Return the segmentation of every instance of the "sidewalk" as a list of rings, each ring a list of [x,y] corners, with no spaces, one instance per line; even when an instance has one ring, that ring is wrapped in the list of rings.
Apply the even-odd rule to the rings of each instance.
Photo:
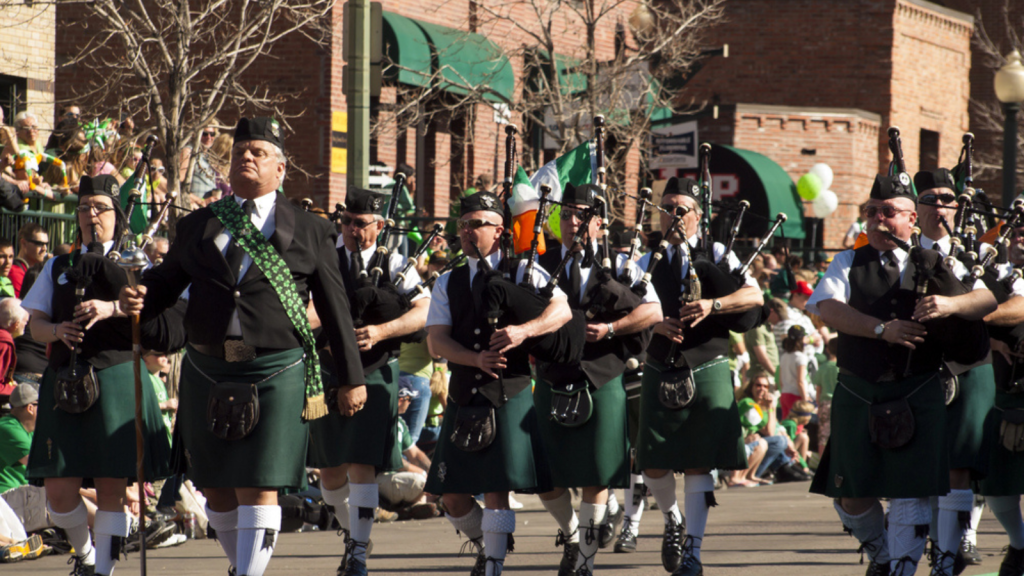
[[[830,500],[807,493],[808,482],[757,488],[716,491],[719,506],[711,511],[703,555],[706,576],[809,576],[814,575],[861,576],[867,567],[859,564],[858,543],[843,532]],[[369,562],[370,574],[468,574],[474,561],[472,557],[457,558],[461,542],[445,519],[374,525],[374,551]],[[517,514],[516,548],[504,567],[507,574],[554,575],[562,552],[553,546],[557,527],[535,497],[516,496],[527,506]],[[340,538],[333,533],[282,534],[267,576],[302,574],[333,576],[342,551]],[[228,566],[216,541],[199,540],[174,548],[149,551],[148,574],[157,575],[189,576],[194,575],[225,576]],[[660,564],[660,538],[663,524],[660,510],[644,514],[637,554],[614,554],[610,548],[598,554],[597,574],[666,576]],[[985,559],[983,565],[966,569],[964,576],[994,575],[998,569],[1006,539],[998,524],[986,508],[979,532],[979,550]],[[0,566],[0,575],[67,574],[69,556],[60,556]],[[118,563],[115,574],[122,576],[139,573],[138,554],[131,554],[129,560]],[[929,574],[924,561],[917,574]],[[677,486],[682,502],[682,481]]]

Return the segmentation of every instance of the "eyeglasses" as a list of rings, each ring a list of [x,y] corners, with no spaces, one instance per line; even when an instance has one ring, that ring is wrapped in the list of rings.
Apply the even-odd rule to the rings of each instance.
[[[215,131],[203,131],[202,134],[203,137],[214,137],[217,135]]]
[[[685,211],[688,209],[684,206],[666,204],[661,206],[661,209],[665,211],[674,215],[685,215]]]
[[[939,202],[943,204],[950,204],[956,201],[955,195],[948,193],[941,194],[927,194],[920,197],[920,202],[927,204],[933,204]]]
[[[371,220],[367,221],[363,220],[359,220],[346,216],[341,216],[341,223],[346,226],[351,226],[355,228],[360,229],[367,227],[375,223],[377,220]]]
[[[81,205],[76,208],[76,210],[79,214],[94,213],[92,214],[100,215],[110,211],[114,210],[114,208],[109,206],[97,205]]]
[[[48,246],[48,241],[42,241],[26,238],[24,240],[29,243],[38,247],[44,247]]]
[[[39,127],[35,125],[31,126],[23,126],[18,130],[30,131],[34,131],[34,132],[39,130]]]
[[[886,218],[892,218],[902,212],[913,212],[913,210],[903,209],[899,209],[893,206],[887,205],[881,207],[871,206],[864,209],[864,216],[869,219],[874,217],[881,212],[882,216]]]
[[[562,207],[560,214],[560,220],[569,220],[575,216],[578,220],[582,221],[590,211],[587,209],[574,209]]]
[[[498,226],[500,225],[481,219],[469,219],[467,220],[463,220],[458,223],[459,230],[465,230],[469,229],[474,230],[488,226]]]

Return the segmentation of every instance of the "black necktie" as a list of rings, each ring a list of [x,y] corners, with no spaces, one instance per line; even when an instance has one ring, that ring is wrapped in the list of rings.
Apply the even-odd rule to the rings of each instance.
[[[486,312],[483,308],[483,280],[484,274],[478,262],[476,273],[471,282],[471,291],[473,302],[478,314],[482,315]]]
[[[887,260],[883,268],[884,273],[889,286],[895,285],[899,280],[899,269],[894,252],[890,250],[885,252],[884,255]]]
[[[361,251],[352,252],[350,267],[351,273],[354,281],[358,281],[365,266],[362,258]]]
[[[680,282],[682,279],[682,261],[683,255],[681,246],[677,245],[673,247],[673,252],[671,259],[670,267],[673,273],[675,281]]]
[[[236,279],[236,283],[240,279],[240,275],[243,258],[245,253],[243,248],[237,244],[233,236],[227,248],[225,255],[229,268]],[[242,209],[247,218],[251,220],[251,218],[255,208],[255,204],[253,200],[245,200],[242,205]]]
[[[584,255],[580,252],[574,252],[572,256],[572,262],[570,268],[570,273],[571,295],[574,299],[574,302],[578,302],[580,297],[582,287],[581,272],[580,266]]]

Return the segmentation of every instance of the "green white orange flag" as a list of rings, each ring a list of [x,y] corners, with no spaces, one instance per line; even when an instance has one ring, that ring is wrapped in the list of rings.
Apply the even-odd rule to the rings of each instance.
[[[597,172],[596,161],[596,149],[594,141],[590,140],[541,167],[529,180],[536,191],[542,183],[550,185],[552,189],[549,199],[560,202],[562,198],[562,192],[566,184],[571,183],[575,186],[593,183]],[[561,236],[560,227],[560,206],[555,206],[551,211],[548,223],[553,234],[560,240]]]
[[[513,233],[514,249],[516,253],[522,253],[529,249],[535,235],[534,230],[535,221],[539,207],[539,196],[523,167],[519,166],[513,180],[512,195],[509,205],[513,221]],[[543,233],[538,239],[538,254],[545,254],[546,248]]]

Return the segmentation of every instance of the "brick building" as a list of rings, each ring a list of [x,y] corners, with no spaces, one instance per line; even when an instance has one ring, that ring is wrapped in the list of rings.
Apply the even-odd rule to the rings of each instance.
[[[54,78],[55,6],[33,6],[14,4],[0,8],[3,21],[3,32],[0,36],[0,104],[5,114],[5,122],[11,125],[15,112],[27,110],[37,114],[42,130],[41,137],[46,138],[52,125],[54,98]]]

